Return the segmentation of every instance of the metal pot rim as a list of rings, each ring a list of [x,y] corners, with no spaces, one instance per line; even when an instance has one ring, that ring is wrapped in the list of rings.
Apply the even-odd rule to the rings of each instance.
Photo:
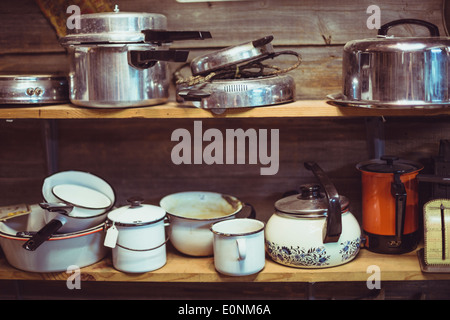
[[[201,221],[214,221],[220,219],[225,219],[237,214],[243,209],[244,205],[240,200],[235,197],[230,195],[207,191],[188,191],[182,192],[175,193],[168,195],[161,199],[160,203],[160,207],[162,207],[166,212],[170,219],[171,216],[182,219],[186,220]],[[163,200],[169,197],[183,194],[187,194],[190,193],[197,193],[210,194],[219,195],[225,199],[233,199],[233,205],[237,206],[233,212],[229,214],[216,217],[208,218],[202,218],[188,217],[172,213],[165,209],[162,204]]]
[[[53,234],[47,241],[64,240],[85,236],[105,230],[105,222],[104,222],[99,225],[83,230],[73,232],[57,234]],[[31,236],[24,236],[13,234],[6,233],[0,230],[0,237],[5,239],[25,241],[29,240]]]

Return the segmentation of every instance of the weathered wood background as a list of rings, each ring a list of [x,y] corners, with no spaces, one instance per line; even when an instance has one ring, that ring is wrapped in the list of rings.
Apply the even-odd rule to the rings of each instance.
[[[203,120],[205,130],[209,127],[221,129],[280,128],[280,170],[276,176],[259,176],[260,165],[173,165],[169,154],[175,143],[170,141],[171,133],[177,128],[186,128],[192,132],[193,120],[59,120],[57,124],[59,137],[58,170],[85,170],[99,175],[110,181],[116,190],[119,204],[123,204],[126,198],[134,194],[140,194],[154,203],[165,194],[186,190],[212,190],[229,193],[258,202],[263,219],[267,219],[271,212],[273,202],[285,192],[313,179],[301,164],[306,160],[316,160],[336,183],[340,192],[349,196],[354,204],[355,215],[360,216],[360,199],[359,176],[354,165],[368,157],[364,119],[301,119]],[[324,99],[326,94],[340,91],[342,46],[349,40],[376,36],[376,31],[366,28],[366,9],[373,1],[242,1],[199,3],[179,3],[174,0],[164,1],[118,1],[121,11],[162,13],[167,16],[170,30],[210,30],[214,39],[199,41],[178,41],[173,46],[191,49],[191,57],[223,47],[249,41],[270,34],[274,35],[274,44],[277,50],[287,48],[300,52],[303,57],[303,64],[290,74],[296,79],[297,99]],[[67,55],[60,45],[54,29],[32,0],[18,0],[0,2],[0,72],[42,72],[67,71]],[[47,173],[43,137],[43,121],[31,120],[1,121],[0,185],[2,190],[0,204],[5,205],[20,202],[34,203],[41,200],[40,187]],[[448,118],[441,117],[424,120],[415,118],[391,118],[386,121],[386,152],[429,163],[429,158],[437,153],[439,139],[449,138]],[[381,23],[399,18],[419,18],[436,24],[444,35],[441,1],[385,1],[377,2],[381,10]],[[419,27],[404,26],[393,29],[396,34],[419,35],[427,31]]]
[[[186,128],[193,133],[193,120],[146,120],[138,119],[102,120],[58,120],[58,170],[79,170],[92,172],[108,180],[117,192],[117,205],[123,205],[128,197],[139,194],[155,205],[163,195],[188,190],[208,190],[233,194],[256,207],[259,218],[266,221],[271,214],[274,202],[285,192],[295,189],[301,184],[314,181],[312,174],[303,168],[303,161],[316,161],[328,174],[340,192],[350,198],[352,212],[361,220],[361,205],[360,176],[354,165],[368,158],[365,118],[309,118],[305,119],[217,119],[203,120],[203,128],[234,129],[280,129],[280,170],[275,176],[260,176],[259,165],[174,165],[169,157],[175,142],[170,141],[171,133],[178,128]],[[381,24],[400,18],[414,18],[426,20],[437,25],[443,35],[442,0],[372,1],[330,0],[318,1],[276,0],[188,3],[179,3],[174,0],[130,0],[117,2],[121,11],[150,12],[162,13],[167,16],[170,30],[209,30],[213,36],[212,40],[179,42],[172,47],[191,49],[191,57],[220,48],[245,42],[270,34],[274,36],[274,44],[277,50],[287,49],[299,51],[303,58],[302,66],[290,73],[296,79],[297,99],[325,99],[326,95],[341,91],[341,61],[342,47],[348,41],[376,36],[376,31],[366,28],[367,6],[376,4],[381,7]],[[0,72],[23,72],[38,73],[68,70],[66,53],[59,44],[56,33],[32,0],[0,1]],[[0,205],[38,202],[42,200],[40,191],[43,179],[48,175],[43,134],[44,120],[0,120]],[[386,153],[422,162],[430,169],[431,157],[437,155],[440,139],[450,139],[449,117],[426,117],[385,118]],[[422,35],[424,30],[406,25],[391,31],[403,35]]]

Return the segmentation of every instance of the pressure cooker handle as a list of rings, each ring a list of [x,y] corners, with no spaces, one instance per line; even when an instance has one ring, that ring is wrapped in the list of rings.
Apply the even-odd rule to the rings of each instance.
[[[325,192],[328,202],[328,206],[326,222],[326,231],[323,243],[337,242],[339,239],[342,232],[342,214],[341,210],[340,197],[334,185],[322,169],[314,162],[305,162],[304,164],[305,168],[313,172],[313,173],[319,181],[321,185]]]
[[[405,186],[400,179],[401,173],[394,173],[394,180],[391,184],[391,193],[395,200],[395,240],[390,242],[388,246],[395,247],[399,247],[402,242],[402,236],[404,229],[404,225],[406,208],[407,194]]]
[[[207,31],[177,31],[155,30],[148,29],[141,32],[145,34],[145,42],[149,42],[159,44],[168,43],[179,40],[202,40],[212,38],[211,33]]]
[[[159,61],[184,62],[186,62],[190,51],[182,50],[130,50],[128,53],[128,61],[130,65],[136,68],[141,69],[146,69],[152,67]]]
[[[378,35],[382,36],[386,36],[388,31],[391,27],[403,24],[415,24],[420,25],[425,27],[429,30],[431,38],[432,37],[439,37],[440,35],[439,30],[437,26],[429,22],[421,20],[415,19],[398,19],[400,20],[395,20],[385,24],[381,26],[378,32]]]

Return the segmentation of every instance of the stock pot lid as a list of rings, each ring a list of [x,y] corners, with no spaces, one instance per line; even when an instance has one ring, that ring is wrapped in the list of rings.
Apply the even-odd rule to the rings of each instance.
[[[118,10],[115,12],[109,12],[86,14],[80,15],[80,28],[67,29],[67,36],[60,39],[61,45],[66,45],[86,43],[91,43],[144,42],[145,34],[141,31],[150,29],[157,30],[166,30],[167,26],[167,17],[161,14],[150,13],[120,12]]]
[[[163,219],[166,214],[165,210],[158,206],[146,204],[141,204],[141,199],[140,201],[128,200],[131,204],[127,206],[123,206],[108,213],[108,219],[115,223],[116,225],[129,226],[137,226],[151,224],[159,221]]]
[[[321,191],[321,186],[314,184],[309,185],[304,185],[300,187],[300,193],[289,196],[281,199],[276,202],[275,205],[276,210],[282,213],[306,217],[316,218],[319,217],[325,217],[328,210],[328,201],[324,192]],[[347,197],[340,195],[341,212],[347,211],[349,205],[349,201]]]
[[[421,52],[433,49],[435,50],[440,48],[444,49],[450,46],[450,38],[446,37],[381,37],[377,38],[373,38],[348,41],[344,47],[344,51],[351,52],[377,52],[381,53],[394,52]]]
[[[423,166],[419,163],[415,162],[398,158],[394,156],[383,156],[379,159],[373,159],[368,161],[362,162],[357,165],[357,169],[363,171],[377,173],[408,173],[423,169]]]

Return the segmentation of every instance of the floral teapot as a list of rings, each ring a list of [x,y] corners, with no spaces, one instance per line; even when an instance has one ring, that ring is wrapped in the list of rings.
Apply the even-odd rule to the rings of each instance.
[[[268,221],[265,228],[266,250],[268,254],[274,261],[287,266],[302,268],[319,268],[337,266],[348,262],[354,259],[360,250],[361,236],[361,230],[358,222],[348,208],[350,203],[347,198],[338,194],[336,188],[318,165],[312,162],[305,162],[305,168],[312,171],[321,184],[301,185],[300,193],[280,199],[275,204],[275,212]]]

